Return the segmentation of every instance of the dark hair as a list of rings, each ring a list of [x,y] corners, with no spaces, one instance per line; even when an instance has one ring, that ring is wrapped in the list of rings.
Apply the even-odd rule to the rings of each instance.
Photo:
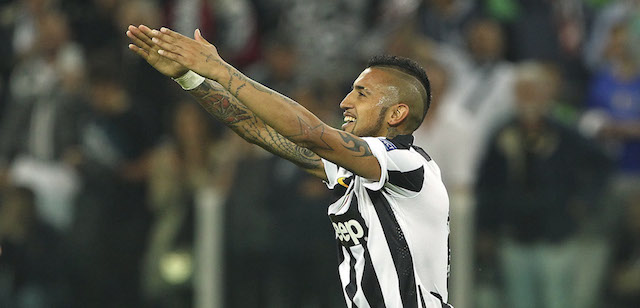
[[[389,67],[397,69],[418,79],[423,86],[426,92],[426,97],[424,103],[422,120],[425,117],[430,106],[431,100],[431,89],[428,77],[424,69],[415,61],[411,59],[392,55],[379,55],[371,58],[367,64],[367,68],[372,67]]]

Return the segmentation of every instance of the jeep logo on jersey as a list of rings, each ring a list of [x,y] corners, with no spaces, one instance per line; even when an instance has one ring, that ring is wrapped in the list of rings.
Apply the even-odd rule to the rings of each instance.
[[[366,240],[368,229],[362,217],[357,209],[357,203],[354,198],[349,206],[349,209],[344,213],[339,215],[331,214],[329,216],[336,234],[336,238],[341,242],[341,244],[348,247],[362,244],[363,239]]]
[[[346,244],[350,244],[351,241],[353,244],[347,246],[353,246],[360,245],[360,239],[364,237],[364,229],[357,220],[353,219],[352,220],[342,223],[344,222],[332,223],[336,233],[336,237],[341,241]]]

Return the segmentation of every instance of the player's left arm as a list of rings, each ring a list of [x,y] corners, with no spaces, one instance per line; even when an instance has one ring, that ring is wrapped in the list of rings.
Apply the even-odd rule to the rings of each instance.
[[[312,151],[322,157],[359,175],[368,179],[377,180],[381,178],[381,168],[377,158],[373,155],[368,143],[358,136],[331,127],[324,123],[308,110],[296,102],[252,80],[224,61],[218,54],[215,46],[209,43],[197,32],[194,40],[165,28],[153,31],[153,40],[162,50],[158,51],[161,55],[179,63],[203,76],[217,81],[269,126],[296,144]]]

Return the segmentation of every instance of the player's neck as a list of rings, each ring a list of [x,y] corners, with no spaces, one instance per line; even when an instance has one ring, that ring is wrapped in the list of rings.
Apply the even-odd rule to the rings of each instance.
[[[392,139],[399,135],[400,135],[400,133],[396,127],[387,127],[387,131],[386,136],[387,139]]]

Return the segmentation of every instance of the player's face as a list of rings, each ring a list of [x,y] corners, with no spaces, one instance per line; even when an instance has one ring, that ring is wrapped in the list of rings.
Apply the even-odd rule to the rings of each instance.
[[[342,128],[344,131],[349,132],[361,137],[374,136],[386,136],[386,125],[385,125],[390,103],[389,86],[387,81],[389,77],[385,71],[374,68],[366,68],[354,82],[352,90],[343,100],[339,105],[343,109],[344,121]]]

